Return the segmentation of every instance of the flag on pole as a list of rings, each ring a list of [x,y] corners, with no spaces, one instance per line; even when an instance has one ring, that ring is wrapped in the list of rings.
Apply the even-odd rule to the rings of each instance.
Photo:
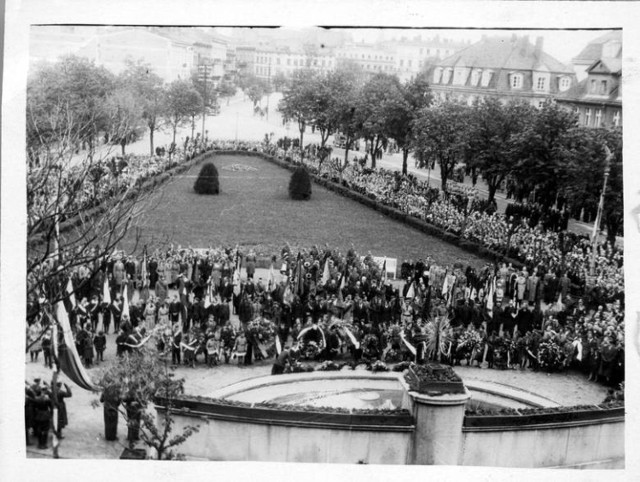
[[[128,291],[128,287],[125,283],[124,287],[123,296],[123,300],[122,317],[125,317],[130,318],[129,303],[128,298],[128,294],[127,289]]]
[[[207,292],[205,297],[204,306],[205,309],[211,306],[212,298],[211,278],[210,277],[207,283]]]
[[[356,350],[360,348],[360,343],[358,342],[353,334],[348,328],[344,327],[344,329],[349,339],[352,343],[354,346]]]
[[[103,287],[103,303],[110,304],[112,303],[110,292],[108,280],[108,276],[105,275],[105,277]]]
[[[491,314],[493,309],[494,303],[493,299],[494,295],[494,283],[492,279],[490,282],[489,291],[487,296],[486,305],[487,310],[488,310]]]
[[[417,351],[415,347],[405,338],[403,333],[401,333],[400,336],[402,340],[405,345],[414,356],[417,354]]]
[[[323,273],[321,280],[323,285],[325,285],[329,282],[330,278],[329,259],[328,257],[325,262]]]
[[[58,357],[60,368],[72,381],[85,390],[96,391],[100,391],[100,387],[95,385],[83,366],[76,347],[66,310],[61,302],[56,303],[56,318],[62,330],[64,338],[64,344],[59,347],[58,352]],[[53,347],[57,345],[58,339],[53,339]]]
[[[382,280],[383,284],[386,284],[387,280],[387,271],[386,267],[387,261],[385,256],[383,263],[382,270]]]
[[[448,292],[448,287],[449,289],[448,282],[448,271],[445,271],[444,282],[443,284],[441,293],[444,298]]]
[[[142,285],[145,286],[147,281],[147,250],[145,245],[143,252],[143,258],[141,267],[141,271]]]
[[[304,291],[304,279],[303,268],[302,257],[300,253],[298,253],[296,280],[296,293],[301,296],[303,295]]]
[[[415,297],[414,282],[412,281],[405,297],[405,299],[411,300]]]
[[[267,291],[269,292],[273,291],[274,288],[275,290],[275,284],[276,284],[275,280],[275,276],[273,264],[272,262],[268,273],[268,284]]]
[[[66,290],[67,292],[72,305],[74,308],[77,304],[77,303],[74,292],[73,284],[70,276],[67,283]]]

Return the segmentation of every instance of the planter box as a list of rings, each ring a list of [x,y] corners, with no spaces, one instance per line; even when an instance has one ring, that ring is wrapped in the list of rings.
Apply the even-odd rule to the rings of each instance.
[[[468,428],[488,428],[507,427],[570,423],[586,423],[609,419],[617,419],[624,420],[624,407],[618,407],[605,409],[595,406],[592,410],[586,409],[580,409],[573,411],[568,407],[553,413],[527,413],[520,415],[515,414],[511,415],[475,415],[465,416],[463,427]]]
[[[119,458],[121,459],[136,460],[142,460],[146,459],[147,454],[145,449],[133,449],[125,448]]]
[[[421,377],[414,371],[413,367],[409,367],[407,377],[411,389],[419,393],[428,394],[460,394],[465,393],[465,388],[462,381],[449,381],[431,380],[425,377]],[[430,367],[436,377],[439,373],[443,373],[451,369],[448,367],[440,367],[435,365]]]

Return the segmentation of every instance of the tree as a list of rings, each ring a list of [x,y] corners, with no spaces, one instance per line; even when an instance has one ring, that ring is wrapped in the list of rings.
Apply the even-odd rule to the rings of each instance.
[[[235,95],[237,90],[235,86],[229,81],[223,79],[223,80],[219,85],[217,89],[217,95],[221,98],[226,98],[227,104],[229,106],[229,99]]]
[[[142,137],[144,131],[143,108],[142,104],[134,92],[126,88],[118,88],[108,96],[106,103],[106,108],[111,126],[110,130],[112,134],[110,141],[115,145],[120,145],[123,157],[125,154],[125,147]]]
[[[167,121],[172,128],[173,136],[173,143],[175,146],[177,130],[179,126],[183,126],[190,118],[192,122],[192,130],[195,117],[201,112],[202,106],[202,99],[200,95],[189,81],[181,80],[177,80],[168,85],[166,96],[166,109],[165,113]]]
[[[311,182],[309,174],[305,167],[301,166],[296,169],[292,174],[289,185],[289,194],[292,199],[297,200],[309,200],[311,196],[312,190]]]
[[[214,164],[209,162],[209,163],[204,164],[194,185],[195,192],[199,194],[211,194],[215,195],[219,194],[219,186],[218,171]]]
[[[577,127],[571,133],[571,139],[570,148],[572,153],[571,160],[568,165],[566,182],[560,189],[575,217],[579,217],[581,210],[589,206],[593,207],[594,215],[598,205],[602,189],[607,154],[606,147],[610,150],[613,156],[610,165],[610,173],[604,203],[603,222],[607,229],[607,237],[609,242],[614,244],[616,235],[622,232],[623,214],[622,151],[622,131],[618,128],[601,128],[597,129],[581,127]]]
[[[515,155],[514,140],[522,133],[528,119],[535,115],[535,109],[530,104],[522,102],[512,102],[506,105],[496,98],[488,98],[474,103],[471,110],[468,124],[467,149],[468,168],[475,169],[482,175],[488,186],[488,201],[493,201],[498,187],[513,170],[517,159]]]
[[[446,100],[421,110],[413,123],[413,147],[418,156],[430,162],[434,158],[440,166],[441,182],[441,190],[447,194],[447,182],[450,178],[455,165],[462,155],[466,144],[466,132],[469,116],[467,106],[457,101]]]
[[[165,358],[153,348],[148,346],[149,342],[138,351],[126,354],[111,361],[106,369],[101,372],[98,384],[106,392],[117,393],[120,399],[124,401],[125,406],[118,405],[118,409],[130,427],[139,425],[139,435],[143,443],[154,450],[157,460],[180,458],[170,450],[183,443],[194,433],[199,431],[199,426],[185,426],[180,434],[173,435],[174,422],[171,411],[177,397],[184,393],[184,379],[175,379],[175,374]],[[150,403],[157,401],[165,407],[158,420],[148,411]],[[98,406],[98,402],[93,402],[93,407]]]
[[[426,107],[431,103],[432,97],[429,87],[427,73],[421,73],[403,85],[401,91],[401,96],[395,96],[390,98],[387,104],[387,135],[395,140],[403,155],[402,173],[406,175],[408,167],[407,162],[409,153],[413,146],[413,122],[420,110]]]
[[[542,107],[529,117],[523,129],[518,135],[514,135],[514,153],[518,160],[514,168],[514,176],[523,192],[527,193],[535,190],[535,199],[547,208],[554,204],[559,193],[559,187],[566,182],[567,171],[566,167],[570,164],[571,152],[569,146],[571,142],[572,131],[577,125],[577,115],[566,110],[553,102],[545,102]]]
[[[278,110],[282,115],[285,122],[293,121],[297,122],[300,135],[300,144],[299,142],[301,161],[303,160],[304,148],[303,138],[307,126],[313,123],[316,111],[315,98],[315,91],[317,84],[316,72],[309,70],[298,70],[293,73],[290,87],[284,94],[278,105]]]
[[[166,93],[164,87],[162,79],[152,71],[151,67],[141,61],[135,62],[128,58],[125,62],[125,68],[119,77],[120,84],[130,89],[135,94],[142,105],[142,116],[149,131],[150,155],[154,156],[154,133],[161,128],[164,120],[165,97]]]
[[[288,83],[288,79],[287,76],[281,71],[279,71],[272,77],[271,81],[276,92],[280,92],[287,87]]]
[[[53,143],[58,142],[63,138],[73,142],[73,149],[77,151],[87,147],[91,156],[94,152],[98,138],[109,130],[109,122],[105,107],[106,98],[114,89],[114,76],[105,69],[84,58],[73,56],[66,56],[56,63],[39,65],[29,77],[27,84],[27,146],[29,159],[34,160],[49,148],[54,148]]]
[[[396,76],[382,73],[376,75],[364,84],[358,98],[356,112],[356,122],[360,135],[367,141],[368,151],[372,161],[372,168],[376,168],[376,160],[387,146],[388,136],[388,123],[390,111],[396,105],[403,102],[400,82]]]

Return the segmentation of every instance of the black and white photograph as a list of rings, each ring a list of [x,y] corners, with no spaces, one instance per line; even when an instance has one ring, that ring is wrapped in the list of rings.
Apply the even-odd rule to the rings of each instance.
[[[86,6],[43,15],[35,2],[9,2],[4,19],[22,18],[5,32],[2,164],[2,322],[1,351],[11,374],[3,384],[2,420],[12,419],[10,435],[3,427],[2,448],[15,466],[8,480],[65,475],[55,462],[86,468],[95,480],[107,480],[131,470],[157,478],[213,474],[231,467],[231,478],[314,478],[385,480],[409,477],[464,478],[479,470],[483,478],[529,477],[625,480],[637,465],[629,436],[639,419],[629,400],[637,400],[639,302],[624,292],[637,286],[634,243],[625,266],[625,236],[638,237],[640,213],[632,131],[637,118],[637,52],[638,31],[630,27],[636,6],[585,2],[478,2],[490,10],[455,12],[469,1],[441,4],[432,18],[424,3],[414,16],[385,4],[347,6],[345,19],[333,2],[317,17],[289,4],[242,2],[218,16],[204,3],[161,2],[147,17],[134,14],[152,2],[135,2],[103,17]],[[488,13],[511,4],[513,16]],[[526,16],[536,5],[548,15]]]

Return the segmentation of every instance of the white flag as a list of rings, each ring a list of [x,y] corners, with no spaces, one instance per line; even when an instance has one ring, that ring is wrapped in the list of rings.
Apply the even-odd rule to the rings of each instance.
[[[73,285],[70,277],[67,284],[66,289],[66,290],[69,296],[69,298],[71,302],[74,307],[78,304],[75,297]]]
[[[105,278],[103,288],[103,303],[110,304],[111,304],[111,299],[108,280],[108,278],[105,274]]]
[[[125,317],[130,318],[128,295],[127,291],[128,287],[125,283],[123,294],[123,304],[122,315],[123,319]]]

